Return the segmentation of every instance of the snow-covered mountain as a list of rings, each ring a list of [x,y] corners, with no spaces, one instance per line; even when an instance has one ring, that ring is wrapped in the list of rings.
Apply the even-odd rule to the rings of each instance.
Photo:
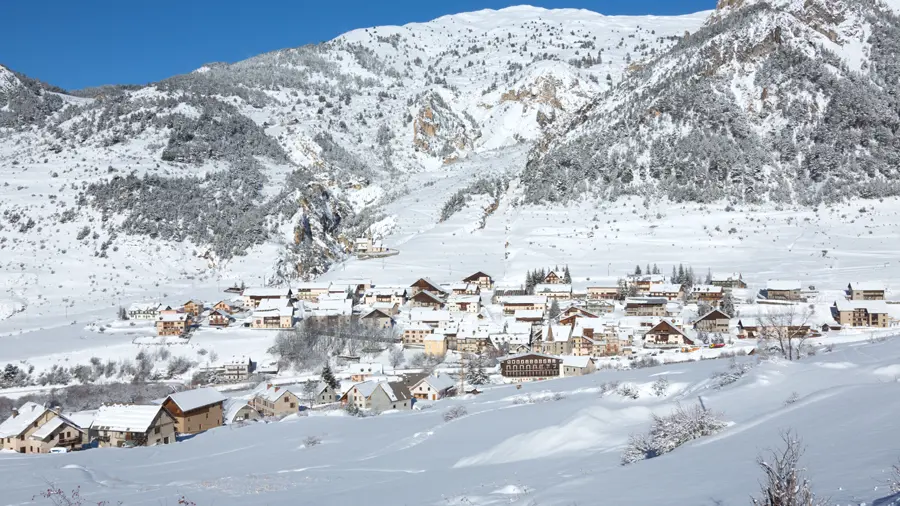
[[[606,194],[643,193],[655,188],[677,200],[711,201],[725,197],[739,202],[773,201],[811,203],[851,196],[874,197],[898,194],[900,113],[900,73],[896,62],[900,43],[900,19],[890,7],[875,0],[722,0],[701,28],[686,34],[672,49],[643,65],[634,65],[616,88],[604,92],[535,150],[523,178],[530,202],[562,201],[587,190]]]
[[[485,151],[526,147],[622,79],[626,68],[667,51],[685,30],[699,29],[709,13],[677,17],[608,17],[586,11],[519,7],[446,16],[427,23],[356,30],[324,43],[268,53],[233,64],[210,63],[190,73],[145,86],[110,86],[67,92],[0,67],[0,196],[0,246],[12,254],[5,258],[3,283],[13,292],[57,271],[51,266],[62,258],[77,264],[89,261],[96,266],[77,283],[91,286],[91,294],[114,280],[117,294],[147,277],[133,275],[137,270],[152,274],[153,283],[237,267],[242,263],[269,282],[317,275],[345,254],[354,237],[382,228],[379,204],[398,198],[397,181],[421,171],[446,171],[454,164]]]

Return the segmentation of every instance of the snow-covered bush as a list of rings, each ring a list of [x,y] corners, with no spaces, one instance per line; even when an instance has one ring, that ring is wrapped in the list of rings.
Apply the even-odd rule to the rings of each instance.
[[[799,394],[796,392],[792,392],[790,396],[785,400],[784,405],[788,406],[795,403],[799,400]]]
[[[67,385],[72,381],[72,376],[68,369],[57,365],[53,365],[50,370],[42,372],[38,377],[37,381],[41,386],[50,385]]]
[[[726,424],[722,419],[720,415],[697,404],[687,408],[679,405],[673,413],[663,416],[653,414],[653,424],[648,434],[636,434],[631,436],[621,459],[622,465],[627,465],[642,460],[656,457],[670,452],[689,441],[714,434],[725,428]]]
[[[319,445],[322,442],[320,437],[311,435],[311,436],[306,437],[303,441],[304,447],[308,448]]]
[[[447,422],[457,419],[468,414],[466,407],[459,405],[461,406],[455,406],[444,412],[443,417],[444,421]]]
[[[645,356],[632,361],[631,366],[636,369],[645,368],[655,367],[661,365],[661,362],[653,357]]]
[[[611,392],[617,391],[621,383],[617,381],[608,381],[601,384],[600,389],[601,397]]]
[[[627,383],[620,386],[617,393],[623,397],[628,398],[635,400],[640,397],[640,393],[638,388],[631,384]]]
[[[167,365],[167,378],[171,379],[186,373],[196,364],[185,357],[181,356],[177,356],[170,359]]]
[[[729,365],[729,371],[721,371],[713,374],[710,378],[714,380],[714,388],[719,389],[736,382],[749,372],[752,368],[751,363],[739,363],[735,360],[733,358]]]
[[[761,493],[759,497],[751,499],[754,506],[826,506],[829,502],[816,497],[811,488],[811,484],[803,475],[803,471],[799,466],[799,462],[804,450],[803,446],[793,432],[788,431],[781,434],[785,445],[783,449],[771,451],[768,457],[760,456],[757,460],[758,465],[762,468],[765,478],[761,485]]]
[[[666,395],[668,391],[670,384],[669,380],[665,377],[661,377],[653,383],[652,388],[654,395],[658,397],[662,397]]]

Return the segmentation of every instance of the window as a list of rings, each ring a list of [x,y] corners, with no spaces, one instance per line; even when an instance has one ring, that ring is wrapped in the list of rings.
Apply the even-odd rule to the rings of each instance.
[[[154,434],[159,434],[160,432],[160,427],[155,427],[154,430]]]

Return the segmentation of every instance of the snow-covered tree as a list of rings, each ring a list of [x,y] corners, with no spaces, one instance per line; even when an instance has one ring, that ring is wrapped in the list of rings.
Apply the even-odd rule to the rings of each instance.
[[[790,431],[782,432],[782,438],[784,445],[783,449],[772,450],[768,456],[759,456],[757,462],[764,474],[760,495],[752,500],[753,506],[826,506],[829,502],[816,497],[812,490],[812,485],[804,475],[804,471],[800,466],[800,459],[804,452],[804,447],[795,434]]]
[[[553,299],[550,306],[548,310],[548,316],[550,320],[555,320],[559,317],[560,313],[560,308],[557,300]]]
[[[485,369],[483,359],[479,356],[476,355],[469,358],[466,370],[466,381],[472,385],[484,385],[489,381],[489,377]]]
[[[405,358],[404,353],[402,347],[395,347],[391,349],[389,356],[389,360],[391,365],[395,369],[403,365]]]
[[[323,367],[322,374],[322,381],[326,383],[332,390],[336,391],[340,391],[340,383],[335,377],[331,368],[329,364],[325,363]]]

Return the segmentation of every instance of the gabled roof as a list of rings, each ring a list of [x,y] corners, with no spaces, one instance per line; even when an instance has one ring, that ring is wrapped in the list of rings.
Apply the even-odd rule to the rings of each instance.
[[[111,405],[101,407],[97,412],[91,425],[91,429],[108,430],[118,432],[130,432],[143,433],[147,432],[160,412],[165,410],[160,405]]]
[[[542,341],[555,342],[568,341],[572,334],[573,327],[568,325],[549,325],[542,327]]]
[[[435,321],[439,322],[444,321],[450,321],[453,319],[450,312],[445,310],[434,310],[427,308],[412,308],[410,312],[410,320],[415,321],[426,322]]]
[[[669,321],[664,319],[647,331],[647,334],[653,333],[655,332],[664,331],[670,334],[675,333],[685,336],[685,333],[676,327]]]
[[[481,271],[479,271],[463,279],[463,281],[468,282],[472,282],[476,281],[480,278],[482,277],[486,277],[492,279],[491,276]]]
[[[252,395],[266,400],[272,402],[276,401],[282,397],[285,393],[289,393],[299,398],[301,397],[300,391],[297,389],[296,385],[289,385],[285,386],[279,385],[271,385],[263,382],[253,390]]]
[[[589,366],[592,362],[592,358],[588,356],[564,356],[562,358],[564,366],[581,368],[585,368]]]
[[[428,384],[432,389],[440,392],[451,389],[456,385],[456,381],[448,375],[434,375],[423,378],[413,386],[413,390],[421,384],[424,383]]]
[[[228,424],[233,423],[234,419],[241,410],[245,408],[253,409],[245,399],[230,398],[225,401],[223,413],[223,423]]]
[[[374,309],[362,316],[363,319],[376,318],[386,318],[390,319],[391,317],[379,309]]]
[[[742,280],[742,274],[737,272],[733,272],[731,273],[712,273],[711,277],[713,281],[733,281]]]
[[[419,302],[423,302],[443,304],[443,301],[431,292],[429,291],[421,291],[412,297],[412,300]]]
[[[210,316],[214,315],[218,315],[233,320],[235,319],[232,315],[223,310],[219,309],[218,309],[211,311]]]
[[[83,429],[67,418],[60,416],[56,416],[38,428],[30,437],[37,440],[43,440],[52,435],[60,427],[67,425],[80,432],[84,432]]]
[[[166,400],[172,400],[178,408],[185,412],[189,412],[204,407],[224,402],[227,399],[217,390],[208,386],[208,388],[203,388],[183,391],[168,396]]]
[[[421,278],[416,281],[409,286],[421,288],[439,293],[443,293],[445,291],[439,285],[428,278]]]
[[[711,320],[727,319],[731,320],[731,317],[721,311],[717,309],[713,309],[713,310],[708,312],[708,313],[697,320],[697,322]]]
[[[49,410],[45,407],[33,402],[27,402],[18,408],[18,416],[11,416],[0,425],[0,438],[16,437],[20,435],[30,427],[42,416]]]
[[[479,303],[481,299],[479,295],[454,294],[448,298],[448,303]]]

